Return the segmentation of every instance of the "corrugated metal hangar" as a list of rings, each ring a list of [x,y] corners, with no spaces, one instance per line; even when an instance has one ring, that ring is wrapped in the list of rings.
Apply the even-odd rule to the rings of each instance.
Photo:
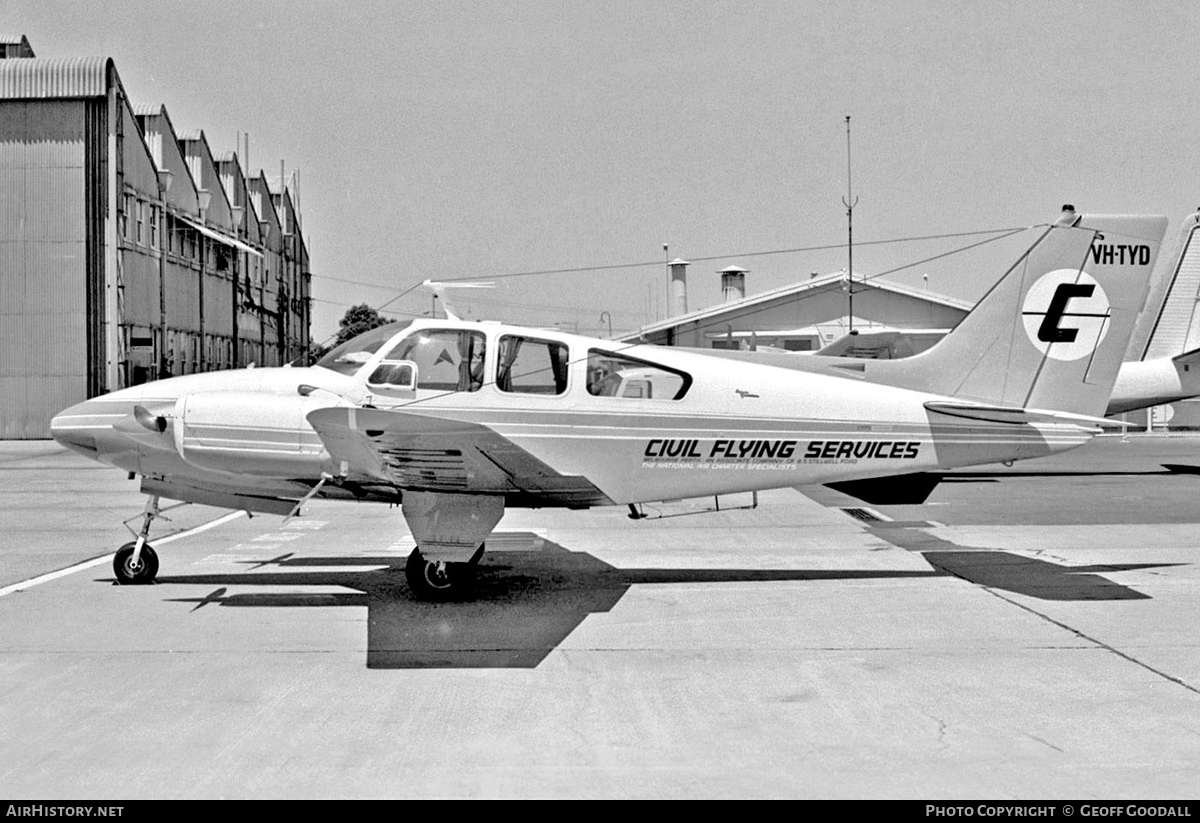
[[[279,365],[303,355],[309,346],[311,272],[293,192],[282,179],[243,169],[235,152],[214,157],[202,131],[176,131],[164,106],[133,106],[110,58],[38,59],[25,37],[0,37],[0,300],[0,439],[47,438],[51,416],[69,405],[112,390],[167,376],[250,365]]]
[[[670,263],[670,318],[645,326],[624,340],[700,348],[774,348],[792,351],[815,351],[853,330],[904,329],[909,340],[922,340],[929,346],[952,328],[967,314],[974,304],[923,290],[855,275],[852,282],[843,271],[817,277],[746,297],[745,288],[747,270],[732,266],[720,271],[724,303],[704,309],[687,312],[687,261],[677,260]],[[856,356],[880,356],[869,352],[856,352]]]

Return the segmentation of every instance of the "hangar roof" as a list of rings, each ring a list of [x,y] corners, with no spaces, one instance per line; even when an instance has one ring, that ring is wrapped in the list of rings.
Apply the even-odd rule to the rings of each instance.
[[[116,72],[111,58],[99,57],[81,58],[25,58],[0,60],[0,99],[59,99],[103,96],[108,90],[108,71]]]
[[[840,287],[845,278],[845,272],[836,272],[791,284],[733,301],[721,303],[707,308],[668,318],[646,326],[622,338],[628,340],[678,327],[688,323],[710,319],[732,311],[739,311],[787,298],[801,297],[807,292],[814,292],[834,286]],[[893,293],[957,309],[965,313],[973,307],[973,303],[888,281],[855,277],[855,290],[869,288]]]

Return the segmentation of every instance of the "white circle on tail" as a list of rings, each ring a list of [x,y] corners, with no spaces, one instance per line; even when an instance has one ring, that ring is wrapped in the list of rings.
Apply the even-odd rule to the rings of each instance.
[[[1110,304],[1106,294],[1098,282],[1087,273],[1069,269],[1061,269],[1044,274],[1028,291],[1023,304],[1022,319],[1029,339],[1039,351],[1051,358],[1063,361],[1071,361],[1090,356],[1107,334],[1110,323]]]

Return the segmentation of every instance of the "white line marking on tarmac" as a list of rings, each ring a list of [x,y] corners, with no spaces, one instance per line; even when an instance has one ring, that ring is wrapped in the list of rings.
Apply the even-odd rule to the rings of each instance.
[[[0,588],[0,597],[19,591],[106,563],[111,562],[115,552],[62,569]],[[200,533],[223,524],[243,515],[242,510],[226,514],[212,521],[182,532],[153,541],[153,545],[157,546]]]

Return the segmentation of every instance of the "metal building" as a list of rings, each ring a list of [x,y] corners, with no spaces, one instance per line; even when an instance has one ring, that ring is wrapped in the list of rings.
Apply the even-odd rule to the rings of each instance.
[[[110,58],[37,59],[25,38],[0,38],[0,221],[0,438],[48,438],[50,417],[66,406],[112,390],[166,376],[247,365],[277,365],[303,356],[309,345],[311,272],[292,192],[280,181],[270,181],[260,172],[247,180],[235,154],[214,158],[202,131],[176,132],[164,106],[134,107]]]
[[[815,351],[854,330],[903,329],[910,340],[926,340],[929,346],[952,328],[968,313],[973,304],[935,293],[880,280],[868,280],[856,275],[852,284],[843,271],[817,277],[745,297],[748,271],[733,265],[720,271],[724,303],[703,309],[686,312],[686,261],[676,260],[670,263],[671,307],[677,314],[625,336],[623,340],[702,348],[774,348],[795,351]],[[858,351],[856,356],[881,356],[877,353]]]

